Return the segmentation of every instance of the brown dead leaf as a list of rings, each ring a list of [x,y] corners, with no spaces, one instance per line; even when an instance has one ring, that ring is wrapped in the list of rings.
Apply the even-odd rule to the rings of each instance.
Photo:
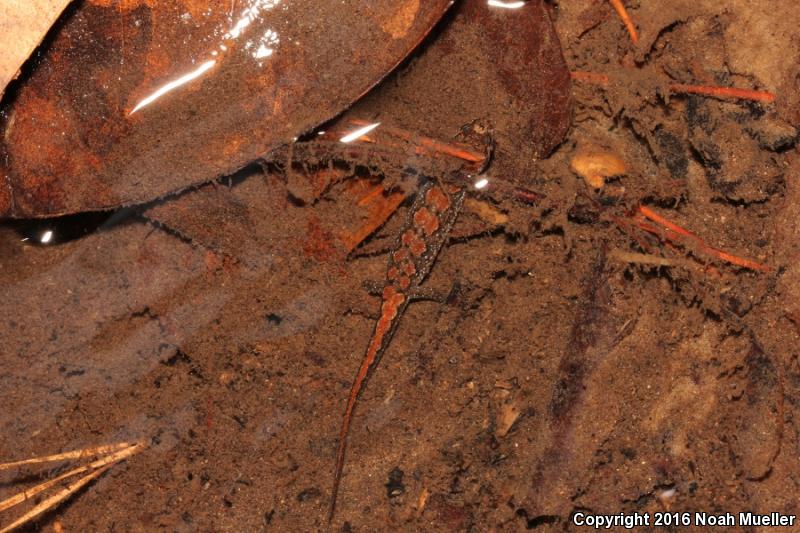
[[[23,2],[16,0],[0,0],[0,97],[10,81],[16,78],[22,65],[42,40],[52,25],[71,0],[30,0]]]

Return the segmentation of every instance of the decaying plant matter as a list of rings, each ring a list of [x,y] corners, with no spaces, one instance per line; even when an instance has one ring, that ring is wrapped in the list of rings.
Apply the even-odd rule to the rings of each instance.
[[[401,289],[406,262],[387,266],[400,234],[434,225],[414,194],[422,187],[467,187],[465,202],[423,285],[432,301],[409,305],[354,415],[333,527],[376,530],[574,530],[569,519],[578,508],[610,513],[697,510],[793,512],[797,449],[795,414],[800,273],[797,267],[799,66],[778,59],[793,53],[797,8],[777,1],[760,10],[741,0],[718,4],[671,0],[655,3],[578,0],[571,2],[458,2],[424,44],[398,71],[344,114],[237,174],[126,210],[0,227],[0,280],[9,291],[0,311],[13,319],[0,330],[7,343],[0,383],[8,413],[26,412],[25,420],[1,419],[0,449],[64,449],[93,435],[126,434],[149,440],[149,448],[56,513],[65,528],[97,530],[123,521],[139,529],[324,530],[344,400],[380,317],[365,282],[388,277]],[[553,18],[565,61],[551,72],[554,35],[545,17],[513,18],[524,11]],[[544,40],[528,62],[526,30]]]

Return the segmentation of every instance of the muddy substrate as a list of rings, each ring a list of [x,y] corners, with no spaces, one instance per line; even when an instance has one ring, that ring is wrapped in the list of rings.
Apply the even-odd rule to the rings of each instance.
[[[575,83],[573,128],[556,154],[538,164],[529,185],[536,197],[482,196],[467,206],[427,283],[444,298],[412,304],[360,403],[352,430],[334,530],[578,531],[569,518],[577,510],[595,513],[686,511],[798,514],[798,367],[800,166],[796,152],[798,41],[791,35],[800,10],[786,2],[657,2],[630,10],[642,34],[635,49],[607,2],[561,2],[552,12],[570,70],[605,73],[610,84]],[[0,371],[0,459],[12,460],[124,440],[145,440],[148,449],[115,467],[35,526],[68,531],[311,531],[325,528],[335,450],[344,401],[374,324],[378,305],[363,283],[383,278],[388,251],[406,208],[345,259],[331,246],[334,229],[358,217],[342,181],[310,205],[294,201],[281,174],[252,169],[229,184],[224,180],[142,210],[52,222],[74,230],[69,239],[47,247],[20,240],[50,226],[5,225],[0,233],[1,337]],[[685,242],[661,242],[632,222],[641,203],[701,237],[707,245],[769,266],[768,273],[740,268]],[[667,94],[669,82],[763,88],[779,95],[773,105]],[[569,169],[575,154],[612,153],[624,161],[628,171],[594,190]],[[49,470],[30,468],[3,474],[4,495],[66,469],[60,464]],[[215,212],[193,212],[191,195],[218,200]],[[736,525],[716,531],[756,531]]]

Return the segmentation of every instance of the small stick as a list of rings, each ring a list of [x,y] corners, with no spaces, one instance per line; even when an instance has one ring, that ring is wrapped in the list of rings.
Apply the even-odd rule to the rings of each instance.
[[[723,99],[738,99],[771,103],[775,101],[776,95],[768,91],[764,91],[732,87],[728,87],[682,84],[677,83],[670,83],[668,86],[669,90],[675,93],[682,93],[695,94]],[[572,71],[570,74],[572,79],[576,81],[591,83],[598,85],[610,85],[610,78],[608,75],[586,71]]]
[[[32,520],[39,515],[56,506],[61,502],[79,490],[84,486],[104,473],[114,465],[110,464],[95,471],[88,474],[77,481],[73,484],[69,485],[52,496],[44,500],[18,519],[12,523],[0,530],[0,533],[7,533]]]
[[[95,455],[108,454],[86,465],[73,469],[58,476],[33,487],[22,491],[0,502],[0,512],[25,502],[34,496],[50,488],[59,482],[65,479],[87,471],[94,470],[82,478],[53,495],[42,502],[11,524],[3,528],[0,533],[5,533],[31,520],[40,514],[55,506],[92,480],[98,477],[116,463],[125,459],[138,452],[143,447],[142,443],[123,443],[114,444],[26,460],[8,464],[33,464],[45,462],[63,460],[65,457],[71,459]]]
[[[664,231],[640,221],[636,224],[642,229],[658,236],[663,239],[689,246],[693,244],[697,247],[698,251],[735,265],[752,270],[763,272],[771,272],[771,267],[748,259],[742,258],[706,244],[701,238],[643,206],[639,206],[639,212],[647,218],[665,227]]]
[[[654,255],[621,251],[623,250],[614,249],[609,254],[609,259],[616,260],[622,262],[642,264],[656,266],[675,266],[679,264],[679,262],[675,260]]]
[[[477,153],[455,144],[451,144],[443,143],[427,137],[420,137],[418,140],[420,145],[434,151],[470,162],[477,163],[482,163],[487,157],[482,153]]]
[[[135,444],[121,443],[128,447],[117,451],[99,459],[87,465],[73,469],[54,478],[33,487],[25,490],[0,502],[0,512],[4,511],[29,499],[33,496],[49,488],[62,480],[87,471],[102,467],[106,465],[115,463],[136,453],[142,444]],[[113,448],[119,445],[111,445],[106,448]]]
[[[525,189],[521,187],[514,187],[513,194],[520,200],[527,203],[534,204],[540,201],[545,197],[541,194]]]
[[[593,72],[583,71],[571,71],[570,74],[572,79],[578,81],[584,81],[600,85],[608,85],[610,80],[608,75]]]
[[[637,31],[624,5],[621,0],[609,0],[611,4],[624,24],[634,45],[638,44],[639,39]]]
[[[383,186],[377,185],[358,200],[357,205],[362,207],[370,203],[377,197],[381,195],[384,191]]]
[[[764,272],[768,272],[771,270],[769,266],[750,260],[733,255],[712,247],[706,247],[707,250],[717,256],[721,259],[730,263],[753,270]]]
[[[398,208],[405,199],[405,195],[399,192],[395,192],[388,195],[382,204],[378,204],[370,212],[366,221],[354,231],[344,233],[340,237],[344,244],[346,252],[350,253],[370,235],[378,229]],[[364,198],[357,204],[361,207]],[[378,186],[379,192],[383,191],[382,187]],[[373,198],[372,193],[367,194]]]
[[[669,85],[670,90],[674,92],[696,94],[721,98],[742,99],[769,103],[774,102],[776,97],[772,92],[728,87],[707,86],[679,84],[675,83]]]
[[[380,130],[408,141],[416,141],[419,147],[423,147],[435,152],[440,153],[470,162],[477,163],[483,162],[486,158],[485,154],[476,152],[471,150],[466,146],[446,143],[427,137],[416,135],[401,129],[382,125]],[[355,125],[365,125],[369,123],[359,119],[354,119],[349,122]]]
[[[120,442],[115,444],[97,446],[97,447],[70,451],[56,454],[0,464],[0,470],[4,470],[26,465],[77,459],[93,456],[105,455],[132,446],[137,443]]]
[[[639,206],[639,211],[647,218],[675,232],[688,237],[699,239],[700,238],[688,231],[651,210],[645,206]]]

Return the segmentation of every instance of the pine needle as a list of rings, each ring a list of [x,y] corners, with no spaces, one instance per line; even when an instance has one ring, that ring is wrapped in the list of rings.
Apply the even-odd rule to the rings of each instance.
[[[115,444],[84,449],[4,464],[0,465],[0,469],[7,469],[16,466],[34,464],[100,455],[105,455],[86,465],[75,468],[56,477],[33,487],[22,491],[0,502],[0,512],[28,501],[36,495],[49,489],[65,479],[87,472],[88,473],[76,481],[67,485],[35,506],[12,523],[0,529],[0,533],[5,533],[25,524],[47,511],[54,508],[90,482],[100,476],[115,464],[131,456],[144,448],[143,443],[130,443],[124,442]]]

